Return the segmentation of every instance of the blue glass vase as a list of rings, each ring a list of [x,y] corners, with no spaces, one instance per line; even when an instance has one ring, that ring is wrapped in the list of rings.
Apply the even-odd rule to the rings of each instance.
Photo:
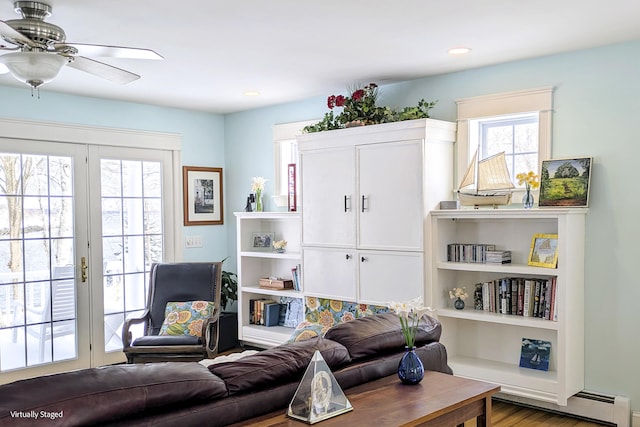
[[[419,383],[424,378],[424,367],[422,362],[415,351],[417,347],[413,346],[410,350],[409,347],[405,347],[405,352],[400,361],[398,368],[398,376],[403,384],[414,385]]]
[[[534,197],[530,190],[531,189],[527,189],[523,197],[523,206],[525,209],[529,209],[533,208],[534,204]]]

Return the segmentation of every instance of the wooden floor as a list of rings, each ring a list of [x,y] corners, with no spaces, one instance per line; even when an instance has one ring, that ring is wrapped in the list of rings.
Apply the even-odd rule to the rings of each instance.
[[[502,401],[493,400],[492,405],[492,426],[497,427],[508,427],[512,426],[523,427],[594,427],[606,425],[587,421],[571,417],[512,404]],[[475,427],[477,423],[473,420],[465,423],[465,427]]]

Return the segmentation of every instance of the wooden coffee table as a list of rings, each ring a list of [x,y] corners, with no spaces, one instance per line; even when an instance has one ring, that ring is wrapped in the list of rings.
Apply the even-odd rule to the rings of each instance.
[[[465,421],[476,418],[478,427],[491,425],[491,396],[501,389],[498,385],[466,379],[427,370],[424,378],[419,385],[402,385],[396,374],[348,389],[345,393],[353,407],[353,411],[314,424],[323,427],[353,425],[361,425],[365,420],[372,425],[385,426],[461,426]],[[275,427],[280,426],[301,426],[305,423],[286,417],[286,409],[238,423],[233,426]]]

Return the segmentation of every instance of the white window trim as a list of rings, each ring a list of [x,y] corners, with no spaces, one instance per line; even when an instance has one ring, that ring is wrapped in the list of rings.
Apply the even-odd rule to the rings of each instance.
[[[274,188],[276,193],[279,193],[281,187],[280,178],[280,169],[288,165],[283,165],[280,156],[280,144],[285,141],[295,140],[297,136],[303,134],[302,129],[306,126],[315,124],[321,120],[319,119],[273,125],[274,159]],[[275,194],[273,197],[274,203],[279,207],[287,207],[287,194]],[[297,175],[301,172],[297,171]]]
[[[553,86],[533,89],[508,92],[460,99],[456,101],[458,110],[457,131],[457,166],[456,170],[457,182],[460,182],[476,147],[470,147],[469,122],[472,120],[495,116],[535,112],[539,112],[539,127],[538,172],[543,160],[550,159],[551,153],[553,98]]]

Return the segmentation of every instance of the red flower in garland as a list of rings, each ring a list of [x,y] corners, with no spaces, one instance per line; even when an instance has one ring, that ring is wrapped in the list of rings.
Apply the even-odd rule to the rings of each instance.
[[[363,89],[359,89],[354,92],[353,91],[352,98],[355,102],[356,101],[360,100],[364,95],[365,93]]]
[[[335,106],[339,107],[343,107],[345,104],[346,99],[345,98],[343,95],[339,95],[335,97]]]
[[[329,109],[333,109],[336,104],[336,96],[334,95],[332,95],[328,97],[327,101],[327,105]]]

